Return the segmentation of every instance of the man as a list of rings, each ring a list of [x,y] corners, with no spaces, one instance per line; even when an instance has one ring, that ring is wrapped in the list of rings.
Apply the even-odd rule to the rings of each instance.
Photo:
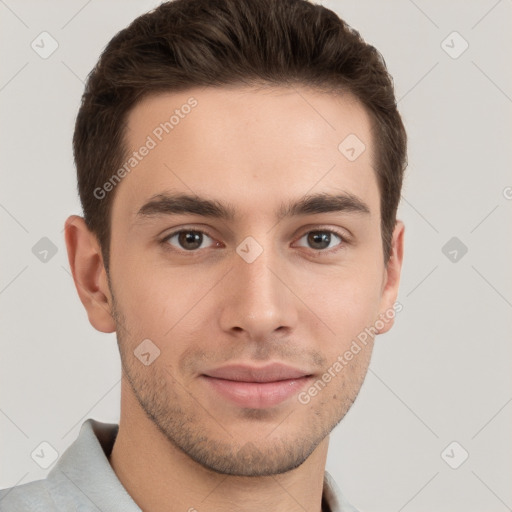
[[[369,364],[375,335],[389,330],[393,323],[402,262],[404,225],[395,219],[406,160],[406,134],[397,110],[391,78],[379,53],[329,10],[302,0],[175,0],[139,18],[112,39],[89,78],[77,119],[73,143],[84,218],[73,215],[66,220],[66,241],[73,278],[93,328],[103,332],[116,332],[122,364],[121,415],[118,426],[87,419],[78,436],[45,479],[0,492],[0,510],[203,511],[354,511],[325,471],[329,434],[347,413],[362,385]]]

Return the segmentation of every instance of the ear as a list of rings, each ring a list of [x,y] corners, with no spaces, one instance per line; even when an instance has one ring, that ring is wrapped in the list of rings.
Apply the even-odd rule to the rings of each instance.
[[[79,297],[87,312],[89,320],[93,327],[101,332],[110,333],[115,331],[116,327],[111,308],[112,300],[102,256],[100,246],[96,237],[88,228],[83,218],[72,214],[65,222],[65,238],[71,271]]]
[[[397,306],[394,307],[398,294],[403,258],[404,235],[405,227],[402,221],[397,220],[395,226],[392,237],[390,256],[385,270],[383,282],[380,312],[379,318],[384,326],[377,333],[382,334],[390,330],[394,323],[394,319],[395,313],[399,310]]]

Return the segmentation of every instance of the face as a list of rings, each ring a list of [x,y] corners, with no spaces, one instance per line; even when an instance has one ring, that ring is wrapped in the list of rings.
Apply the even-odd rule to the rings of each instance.
[[[126,139],[137,160],[116,186],[111,221],[110,290],[123,371],[139,404],[168,440],[198,463],[217,472],[235,475],[267,475],[285,472],[302,464],[345,415],[359,392],[371,357],[376,321],[381,333],[389,328],[398,285],[396,266],[386,266],[383,257],[379,191],[373,166],[375,162],[369,115],[350,95],[333,96],[304,88],[222,88],[195,89],[150,97],[137,105],[129,115]],[[366,146],[363,152],[340,151],[339,144],[352,133]],[[401,236],[394,234],[394,247],[401,243]]]

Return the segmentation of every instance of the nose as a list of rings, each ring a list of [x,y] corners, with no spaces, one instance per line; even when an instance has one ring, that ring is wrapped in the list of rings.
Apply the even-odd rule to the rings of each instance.
[[[243,337],[247,340],[261,341],[273,335],[287,335],[295,328],[298,317],[298,299],[293,290],[290,273],[286,268],[286,261],[279,261],[279,256],[274,254],[270,249],[266,249],[252,262],[247,261],[236,253],[233,259],[233,268],[229,273],[220,298],[220,305],[221,309],[219,319],[222,330],[236,336]]]

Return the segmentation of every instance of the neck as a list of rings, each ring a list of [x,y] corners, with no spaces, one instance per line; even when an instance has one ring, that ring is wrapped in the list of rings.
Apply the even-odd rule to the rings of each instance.
[[[141,509],[153,512],[201,512],[206,509],[210,512],[238,512],[241,508],[246,512],[259,512],[264,509],[280,512],[321,512],[323,483],[329,437],[325,438],[302,465],[286,473],[261,477],[234,476],[217,473],[197,463],[170,442],[147,416],[131,393],[124,377],[122,381],[121,414],[119,430],[109,461],[120,482]]]

